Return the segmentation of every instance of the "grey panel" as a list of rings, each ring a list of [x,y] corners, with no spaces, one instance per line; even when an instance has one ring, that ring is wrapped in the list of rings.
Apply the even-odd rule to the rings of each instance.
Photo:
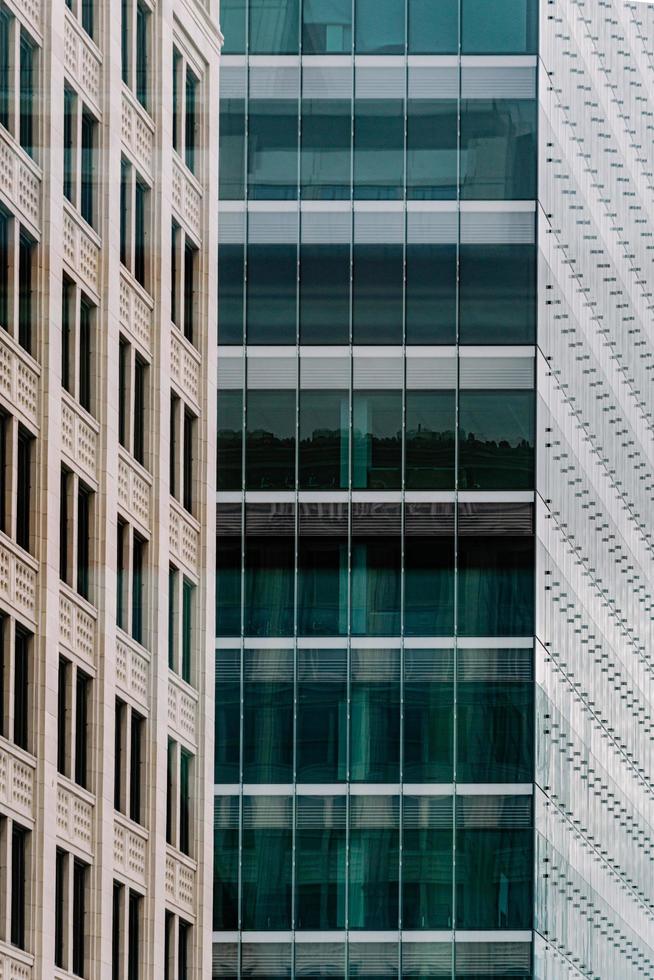
[[[501,66],[495,67],[481,66],[477,67],[463,66],[461,73],[461,93],[463,98],[536,98],[536,67],[521,67]]]
[[[284,356],[277,357],[255,356],[249,356],[247,362],[247,383],[249,388],[266,389],[295,388],[297,376],[297,358]]]
[[[330,243],[350,243],[352,230],[352,211],[340,211],[316,212],[303,210],[301,214],[301,241],[309,244]]]
[[[404,243],[405,216],[403,211],[389,211],[385,212],[355,211],[354,216],[354,241],[360,243]]]
[[[406,365],[407,389],[423,390],[452,389],[456,387],[457,371],[457,362],[455,357],[415,357],[407,356]]]
[[[301,357],[300,362],[300,387],[307,389],[346,389],[350,387],[351,362],[349,357]]]
[[[223,66],[220,71],[220,97],[224,99],[231,98],[245,98],[247,90],[247,71],[245,66]]]
[[[302,79],[302,92],[303,98],[312,99],[348,99],[352,97],[353,79],[353,68],[324,67],[312,66],[303,68]]]
[[[536,220],[534,211],[461,211],[461,243],[535,243],[535,226]]]
[[[459,217],[457,211],[423,211],[409,210],[407,214],[407,242],[412,244],[427,243],[441,244],[456,243],[458,237]]]
[[[459,91],[459,72],[455,66],[435,67],[411,66],[408,70],[408,97],[415,99],[457,99]]]
[[[298,98],[299,94],[300,71],[299,66],[290,67],[250,67],[249,92],[250,98],[271,99],[291,99]]]
[[[406,73],[403,67],[365,67],[357,66],[355,70],[355,92],[356,98],[380,99],[389,98],[404,98],[406,87]]]
[[[296,209],[292,211],[250,211],[248,215],[248,240],[252,243],[297,243],[298,235],[299,213]]]
[[[353,367],[354,389],[399,389],[403,387],[404,375],[404,364],[401,355],[388,357],[366,356],[354,356]]]
[[[219,242],[223,244],[242,244],[245,240],[245,210],[237,211],[220,211],[219,215],[218,228]]]
[[[218,387],[225,389],[239,389],[244,387],[244,357],[218,357]]]
[[[460,362],[460,387],[464,389],[530,389],[534,387],[535,382],[533,357],[461,357]]]

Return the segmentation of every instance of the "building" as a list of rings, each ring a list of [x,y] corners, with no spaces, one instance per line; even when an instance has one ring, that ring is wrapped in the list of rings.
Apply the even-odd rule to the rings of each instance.
[[[652,680],[653,325],[652,321],[654,10],[619,0],[451,0],[223,0],[220,135],[216,724],[214,831],[213,977],[417,977],[629,980],[654,976]]]
[[[215,470],[216,216],[219,29],[216,0],[0,0],[0,605],[0,975],[14,979],[156,980],[208,975],[212,797],[210,780],[213,703],[214,598],[213,594]]]

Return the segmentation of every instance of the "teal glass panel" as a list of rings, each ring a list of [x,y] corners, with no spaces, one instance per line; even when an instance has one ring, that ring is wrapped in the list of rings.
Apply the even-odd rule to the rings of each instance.
[[[242,488],[243,410],[243,390],[220,389],[217,400],[218,415],[217,438],[217,490],[237,490]]]
[[[453,781],[454,731],[454,690],[453,653],[447,650],[406,649],[404,656],[403,723],[403,781],[410,783],[447,783]]]
[[[537,103],[530,99],[468,99],[461,102],[460,194],[463,200],[526,200],[535,198],[537,191],[536,179],[537,159],[536,137],[537,127]]]
[[[457,195],[458,146],[458,117],[456,100],[427,100],[409,99],[407,106],[407,187],[406,192],[408,200],[455,200]]]
[[[398,537],[352,537],[351,605],[351,627],[353,635],[397,635],[400,628],[401,578],[401,541]]]
[[[460,650],[458,659],[457,702],[457,780],[464,783],[505,783],[532,782],[534,777],[533,718],[534,714],[532,664],[533,650]]]
[[[242,928],[253,930],[277,930],[290,929],[292,922],[292,833],[290,817],[290,802],[286,798],[246,797],[244,801],[244,811],[251,807],[253,811],[251,819],[244,823],[242,834]],[[289,826],[278,825],[287,821]]]
[[[303,0],[303,24],[302,47],[303,54],[346,54],[352,51],[352,0]]]
[[[217,931],[222,930],[233,930],[238,928],[238,892],[239,838],[238,821],[235,827],[214,829],[213,872],[213,929]],[[227,800],[221,800],[215,804],[220,807]]]
[[[244,54],[246,49],[246,0],[221,0],[220,11],[220,24],[224,39],[222,54]]]
[[[348,546],[347,529],[342,537],[333,536],[326,530],[324,536],[300,535],[298,543],[298,633],[305,636],[334,636],[347,634],[348,621]]]
[[[405,125],[403,100],[393,99],[376,100],[359,99],[355,101],[354,116],[354,198],[359,199],[391,199],[398,200],[403,197],[404,179],[404,131]]]
[[[249,0],[249,54],[297,54],[299,49],[299,0]]]
[[[218,271],[218,299],[220,311],[218,326],[218,343],[224,345],[241,345],[244,341],[245,256],[244,246],[240,244],[219,244]]]
[[[459,485],[460,489],[507,490],[533,489],[534,484],[535,438],[535,393],[530,390],[491,391],[461,390],[459,398]]]
[[[300,249],[300,344],[349,344],[350,332],[350,244],[301,244]]]
[[[240,664],[240,652],[236,650],[218,650],[216,654],[215,675],[215,719],[214,784],[234,784],[240,782],[240,725],[241,703]]]
[[[356,243],[353,247],[353,281],[352,290],[353,344],[401,344],[403,337],[403,246],[394,244],[364,244]]]
[[[491,3],[486,0],[462,0],[462,53],[467,54],[528,54],[537,52],[538,8],[538,0],[495,0]]]
[[[299,437],[299,485],[301,489],[317,490],[330,489],[348,489],[349,457],[349,391],[300,389]]]
[[[402,394],[401,390],[373,391],[358,390],[353,393],[353,442],[352,461],[353,471],[352,482],[355,489],[399,489],[401,485],[402,451]]]
[[[386,55],[403,54],[405,49],[405,0],[356,0],[355,49],[357,54],[381,54]]]
[[[351,651],[350,710],[350,779],[355,782],[391,783],[399,781],[400,773],[400,655],[398,650],[365,650]]]
[[[295,855],[295,890],[296,928],[302,930],[343,929],[345,925],[346,859],[345,797],[301,797],[297,799]]]
[[[298,102],[294,100],[253,99],[249,101],[248,126],[248,188],[250,197],[254,199],[297,200],[298,184]]]
[[[295,344],[297,337],[297,246],[293,244],[249,244],[248,249],[247,274],[247,344],[282,345]]]
[[[219,533],[217,538],[216,555],[216,636],[240,636],[241,632],[241,540],[240,536],[227,536]]]
[[[350,821],[349,908],[349,928],[354,929],[397,929],[399,924],[399,853],[398,802],[396,797],[356,796],[351,798]]]
[[[347,650],[316,650],[298,649],[297,656],[296,778],[299,783],[331,783],[343,781],[347,776]]]
[[[408,50],[410,54],[454,54],[458,53],[459,35],[459,0],[408,0]]]
[[[411,345],[433,345],[445,344],[452,345],[456,343],[457,293],[457,250],[455,244],[420,244],[406,243],[406,344]]]
[[[408,930],[447,929],[453,926],[453,836],[450,798],[442,799],[438,797],[420,799],[405,797],[403,812],[402,889],[402,927]]]
[[[241,99],[220,99],[220,115],[219,138],[220,144],[219,195],[221,200],[242,200],[245,196],[245,101]]]
[[[441,636],[452,635],[454,623],[454,535],[437,534],[433,536],[413,533],[406,536],[404,542],[404,630],[406,636]]]
[[[528,930],[532,928],[533,831],[528,829],[515,829],[465,828],[456,831],[456,925],[458,929],[503,929]]]
[[[351,100],[322,100],[303,100],[302,105],[301,171],[301,193],[303,199],[321,200],[350,199],[352,142],[351,109]]]
[[[460,267],[459,320],[460,340],[461,344],[534,344],[536,325],[536,282],[536,245],[487,244],[483,245],[461,244],[460,249]]]
[[[491,537],[460,536],[458,543],[458,627],[462,636],[530,636],[534,629],[534,554],[533,537],[514,537],[506,535]]]
[[[295,390],[264,390],[250,389],[247,393],[246,481],[247,489],[292,489],[295,485],[295,450],[296,398]]]
[[[293,722],[294,676],[293,652],[285,650],[253,650],[245,649],[243,655],[243,783],[288,783],[293,781]]]
[[[245,587],[246,591],[245,614],[245,633],[251,636],[291,636],[294,631],[294,541],[292,536],[261,536],[247,535],[246,540],[245,567]]]
[[[407,390],[405,396],[405,485],[407,489],[453,489],[455,484],[455,439],[456,417],[456,392],[448,390]]]

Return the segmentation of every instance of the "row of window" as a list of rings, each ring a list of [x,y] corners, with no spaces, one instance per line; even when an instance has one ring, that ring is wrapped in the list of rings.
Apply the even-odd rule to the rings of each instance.
[[[37,73],[38,47],[33,38],[4,4],[0,2],[0,123],[30,156],[35,157],[37,149],[35,143],[38,106],[38,84]]]
[[[267,3],[256,0],[225,0],[221,6],[221,28],[225,37],[224,54],[298,54],[350,54],[353,48],[359,54],[434,54],[439,53],[490,54],[504,53],[521,54],[537,51],[537,0],[429,0],[271,0]]]
[[[218,504],[217,575],[217,634],[223,636],[365,636],[453,636],[455,631],[462,636],[530,636],[534,629],[534,545],[531,504],[460,504],[455,535],[453,505],[406,503],[403,516],[401,504],[352,503],[350,515],[347,505],[300,503],[297,535],[294,504],[246,504],[243,537],[240,504]]]
[[[529,244],[354,244],[221,244],[219,248],[219,343],[225,345],[332,344],[403,344],[415,345],[466,344],[520,345],[534,343],[536,316],[536,246]]]
[[[532,928],[533,837],[530,797],[461,797],[429,797],[353,796],[346,797],[244,797],[240,808],[238,797],[216,798],[214,821],[214,930],[363,929],[373,930],[430,929],[528,930]]]
[[[378,783],[506,783],[529,782],[533,779],[533,685],[531,649],[449,649],[316,649],[218,649],[216,656],[214,781],[218,784],[253,783],[313,783],[332,784],[344,781]]]
[[[292,100],[250,99],[246,106],[244,99],[221,100],[220,196],[224,200],[260,199],[350,200],[457,200],[529,200],[536,197],[536,155],[537,103],[532,99],[408,99],[367,99],[343,100]]]
[[[247,390],[244,401],[242,390],[222,390],[218,397],[217,470],[218,490],[265,489],[335,490],[342,489],[412,489],[522,490],[534,488],[535,398],[532,390],[458,390],[411,390],[377,391],[299,390]]]

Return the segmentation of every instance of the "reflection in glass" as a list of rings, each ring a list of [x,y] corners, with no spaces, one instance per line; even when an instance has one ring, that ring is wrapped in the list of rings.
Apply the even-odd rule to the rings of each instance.
[[[247,270],[247,344],[277,345],[282,344],[295,344],[297,333],[296,323],[297,317],[297,246],[293,244],[249,244]]]
[[[456,392],[448,390],[424,391],[420,390],[407,390],[405,397],[405,415],[406,419],[405,452],[406,456],[405,483],[407,489],[454,489],[456,404]]]
[[[453,923],[452,907],[453,897],[452,879],[453,863],[452,797],[418,798],[407,796],[403,798],[402,873],[402,927],[411,930],[451,928]]]
[[[247,534],[246,539],[245,566],[245,633],[251,636],[288,636],[294,633],[294,540],[292,536],[258,536]]]
[[[457,247],[453,244],[419,244],[407,243],[406,250],[406,343],[410,345],[447,344],[456,344],[457,268]]]
[[[459,17],[459,0],[408,0],[408,50],[410,54],[454,54],[458,53]]]
[[[534,342],[536,323],[536,245],[489,244],[479,245],[461,244],[459,273],[460,277],[459,326],[461,344],[530,344]]]
[[[299,0],[249,0],[250,21],[249,26],[249,54],[297,54],[299,47]]]
[[[241,539],[240,534],[232,536],[219,534],[217,539],[216,554],[216,636],[240,636],[241,632]]]
[[[401,344],[403,336],[403,246],[396,244],[365,244],[355,243],[353,247],[353,281],[352,290],[353,344]]]
[[[359,99],[355,101],[354,118],[354,199],[401,199],[403,195],[404,173],[404,104],[402,100]]]
[[[458,543],[458,627],[462,636],[528,636],[534,633],[534,551],[533,538],[529,536],[520,537],[507,536],[475,537],[460,536]]]
[[[245,101],[241,99],[220,99],[220,156],[221,164],[219,170],[219,195],[222,200],[239,200],[244,198],[245,176]]]
[[[319,200],[350,199],[351,165],[351,102],[347,100],[303,100],[302,105],[301,180],[302,198]]]
[[[396,489],[401,487],[402,445],[402,394],[401,390],[371,391],[353,391],[353,471],[352,480],[354,488],[367,489]]]
[[[245,286],[245,253],[243,244],[228,244],[220,243],[219,248],[218,271],[218,288],[220,311],[218,326],[218,343],[225,345],[241,345],[244,341],[244,308]]]
[[[292,390],[249,389],[247,393],[246,481],[248,489],[292,489],[295,485],[295,439],[296,417],[296,393]]]
[[[240,724],[241,702],[240,665],[240,650],[216,650],[215,679],[215,739],[214,762],[214,783],[234,784],[240,781]]]
[[[350,821],[349,910],[349,926],[353,929],[397,929],[399,910],[399,838],[398,797],[352,796],[351,800]]]
[[[293,703],[294,675],[293,652],[285,650],[247,650],[243,650],[243,779],[244,783],[287,783],[293,781]]]
[[[343,635],[347,634],[348,566],[347,524],[341,538],[329,533],[319,537],[300,534],[298,545],[298,631],[300,635],[310,636],[331,635]]]
[[[407,107],[407,199],[427,199],[456,200],[457,192],[458,125],[456,100],[427,100],[409,99]]]
[[[349,344],[350,330],[350,244],[301,244],[300,249],[300,344]]]
[[[250,99],[248,109],[248,187],[250,197],[254,199],[297,200],[298,108],[298,103],[294,100]]]
[[[299,436],[299,485],[301,489],[347,489],[349,466],[349,391],[300,389]]]
[[[217,398],[218,415],[217,436],[217,490],[241,490],[242,482],[243,412],[243,390],[220,389]]]
[[[352,46],[352,0],[303,0],[303,25],[302,48],[303,54],[343,54],[350,53]]]
[[[398,782],[400,773],[400,655],[398,650],[379,649],[375,650],[353,650],[351,654],[350,721],[350,779],[354,781],[388,783]]]
[[[232,930],[238,928],[239,835],[238,798],[217,797],[214,801],[213,905],[213,930]]]
[[[299,929],[342,929],[345,925],[346,829],[345,797],[300,797],[297,801],[297,823],[295,847],[296,892],[295,897],[296,919],[295,926]]]
[[[220,27],[225,39],[222,50],[222,54],[243,54],[245,50],[246,26],[246,0],[221,0],[220,11]]]
[[[415,531],[407,532],[404,541],[404,629],[407,636],[431,635],[436,636],[452,635],[454,623],[454,537],[452,528],[448,535],[438,532],[433,536]]]
[[[292,838],[291,801],[284,797],[254,797],[244,797],[243,804],[242,859],[242,928],[254,930],[291,929],[292,920]]]
[[[405,0],[356,0],[355,50],[359,54],[403,54],[405,46]]]
[[[461,197],[465,200],[523,200],[536,198],[536,150],[537,104],[533,99],[470,99],[461,101],[461,136],[460,169]]]
[[[400,626],[401,582],[401,539],[398,532],[397,536],[382,536],[376,537],[352,536],[351,575],[351,629],[353,635],[390,636],[399,634]]]
[[[346,649],[334,650],[313,650],[299,649],[297,653],[297,709],[296,734],[297,741],[296,760],[297,782],[332,783],[344,780],[347,775],[347,655]]]
[[[406,648],[404,656],[403,720],[403,780],[408,783],[447,783],[453,781],[453,766],[454,744],[453,734],[454,692],[453,653],[449,650],[417,650]]]
[[[537,0],[493,0],[492,5],[486,0],[462,0],[462,50],[464,54],[527,54],[536,52],[538,5]]]
[[[533,831],[526,829],[493,829],[485,828],[458,829],[456,833],[456,926],[460,929],[532,929],[532,865]]]
[[[534,485],[535,401],[534,391],[498,391],[461,390],[459,398],[459,485],[461,489],[510,490],[532,489]]]

